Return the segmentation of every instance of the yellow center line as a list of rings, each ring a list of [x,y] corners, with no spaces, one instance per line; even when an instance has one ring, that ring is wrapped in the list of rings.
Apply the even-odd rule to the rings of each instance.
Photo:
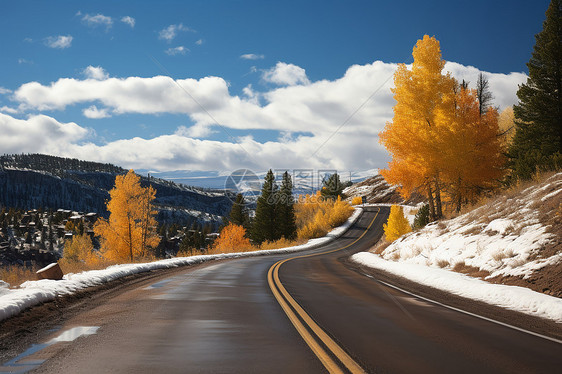
[[[379,210],[366,229],[355,241],[343,247],[324,252],[293,257],[288,259],[278,261],[268,270],[268,283],[275,297],[303,339],[324,365],[330,373],[343,373],[343,372],[314,338],[300,321],[294,312],[294,310],[324,344],[346,367],[351,373],[365,373],[361,366],[354,361],[337,343],[333,341],[325,331],[321,329],[296,301],[291,296],[282,284],[279,277],[279,269],[284,263],[294,259],[303,258],[327,254],[339,251],[348,248],[360,240],[369,230],[378,216]],[[293,309],[288,306],[291,305]]]

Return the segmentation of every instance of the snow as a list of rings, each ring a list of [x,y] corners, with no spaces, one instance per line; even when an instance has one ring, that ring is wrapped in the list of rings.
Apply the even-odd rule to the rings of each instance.
[[[279,249],[247,252],[174,258],[147,263],[114,265],[102,270],[88,271],[76,274],[66,274],[63,279],[58,281],[52,280],[27,281],[16,289],[9,289],[7,283],[0,281],[0,321],[13,316],[30,307],[53,300],[58,296],[68,295],[89,287],[96,286],[124,277],[153,270],[172,268],[196,264],[208,261],[233,258],[281,254],[312,249],[332,241],[346,232],[348,228],[354,224],[361,214],[362,208],[355,208],[354,212],[344,224],[332,230],[324,237],[310,240],[302,245]]]
[[[562,299],[536,292],[524,287],[510,286],[490,283],[458,273],[436,268],[432,268],[419,264],[388,261],[373,253],[361,252],[352,256],[352,260],[360,264],[397,275],[427,286],[439,289],[464,297],[476,300],[532,315],[552,320],[558,323],[562,323]]]
[[[439,288],[463,296],[542,317],[549,318],[562,323],[562,299],[536,292],[525,288],[487,283],[486,279],[504,276],[514,276],[528,279],[538,270],[562,262],[562,252],[546,255],[543,249],[557,238],[539,219],[539,208],[543,203],[547,206],[559,206],[562,189],[562,173],[558,173],[546,180],[542,185],[530,187],[518,193],[497,198],[467,213],[452,219],[430,224],[420,230],[405,235],[386,247],[379,256],[372,253],[363,253],[352,256],[353,260],[412,280],[429,286]],[[467,266],[485,272],[484,280],[470,277],[452,270],[466,268]]]

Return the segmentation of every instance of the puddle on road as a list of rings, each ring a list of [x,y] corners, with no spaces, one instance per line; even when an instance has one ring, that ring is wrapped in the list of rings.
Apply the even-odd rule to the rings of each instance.
[[[87,336],[95,334],[99,328],[99,326],[81,326],[72,328],[61,333],[61,334],[45,343],[38,344],[34,344],[24,352],[13,359],[0,366],[0,373],[26,373],[31,370],[38,368],[46,360],[24,360],[28,357],[52,345],[62,342],[71,342],[82,336]]]

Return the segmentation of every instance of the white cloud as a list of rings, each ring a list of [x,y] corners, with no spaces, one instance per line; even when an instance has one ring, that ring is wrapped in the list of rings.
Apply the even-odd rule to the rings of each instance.
[[[212,134],[217,132],[210,127],[212,126],[204,125],[194,125],[190,127],[182,126],[178,127],[174,135],[185,137],[198,138],[203,138],[207,137]]]
[[[125,16],[121,18],[121,22],[122,22],[129,25],[132,28],[134,28],[136,21],[133,17],[127,16]]]
[[[77,140],[68,141],[65,147],[65,155],[82,158],[116,163],[125,167],[146,168],[148,164],[156,169],[167,170],[179,169],[222,170],[244,167],[262,170],[269,168],[326,168],[363,170],[386,166],[389,156],[378,142],[378,134],[392,117],[394,101],[390,89],[393,85],[392,76],[398,65],[376,61],[371,64],[350,66],[341,78],[272,88],[264,92],[257,92],[251,85],[244,87],[241,96],[230,94],[228,82],[219,77],[173,80],[166,76],[115,78],[108,78],[104,80],[62,78],[48,85],[32,82],[20,86],[11,96],[24,108],[38,110],[60,110],[75,104],[102,105],[103,110],[93,105],[84,111],[84,115],[117,115],[127,113],[153,114],[176,113],[188,115],[193,125],[189,127],[181,126],[172,134],[149,139],[123,139],[100,146],[92,144],[79,145]],[[504,74],[486,73],[495,98],[494,105],[499,105],[501,109],[516,102],[517,85],[525,81],[526,76],[520,73]],[[238,145],[232,140],[222,142],[203,139],[214,131],[223,132],[221,125],[229,133],[246,134],[255,129],[278,131],[280,136],[270,141],[259,142],[249,137],[240,138]],[[457,78],[475,81],[479,70],[449,62],[445,70],[452,70]],[[293,65],[292,71],[299,74],[287,74],[280,80],[286,84],[308,82],[303,69]],[[347,124],[331,137],[347,119]],[[277,66],[269,71],[279,70]],[[359,111],[349,118],[360,107]]]
[[[240,56],[241,59],[252,60],[264,59],[266,57],[262,54],[244,54]]]
[[[169,48],[164,52],[167,54],[171,56],[174,56],[179,54],[184,55],[191,50],[183,46],[179,46],[177,47],[173,48]]]
[[[65,151],[66,147],[75,145],[89,134],[89,130],[83,128],[74,123],[61,123],[50,117],[43,115],[38,115],[32,116],[27,119],[16,119],[8,115],[0,113],[0,132],[2,135],[0,138],[0,149],[7,153],[22,153],[20,152],[59,154]]]
[[[102,67],[98,66],[95,67],[90,65],[83,70],[82,73],[87,79],[102,80],[109,78],[109,76]]]
[[[70,35],[62,36],[64,35],[60,35],[58,36],[50,36],[45,39],[45,45],[51,48],[60,49],[64,49],[70,47],[73,39],[74,38]]]
[[[33,62],[29,60],[27,60],[23,58],[19,58],[18,60],[18,64],[33,64]]]
[[[112,27],[113,23],[113,19],[111,17],[100,14],[93,15],[87,14],[85,14],[82,19],[83,23],[90,27],[94,28],[100,26],[105,26],[106,30]]]
[[[98,119],[111,117],[111,116],[108,112],[108,108],[103,108],[99,109],[94,105],[91,106],[83,110],[83,115],[88,118],[94,119]]]
[[[283,62],[278,62],[275,67],[272,68],[263,72],[262,78],[264,81],[280,85],[291,85],[289,86],[300,84],[308,85],[310,82],[306,75],[306,73],[304,69],[298,66],[292,64],[288,64]]]
[[[193,31],[193,30],[185,26],[181,23],[179,24],[173,24],[163,29],[159,32],[159,39],[166,40],[164,41],[170,42],[176,37],[179,31]]]
[[[0,108],[0,112],[8,113],[13,114],[15,114],[19,112],[19,110],[17,109],[6,106],[4,106]]]
[[[8,94],[12,93],[12,91],[6,88],[0,86],[0,95]]]
[[[197,45],[201,45],[205,42],[204,41],[203,39],[199,39],[194,43]]]

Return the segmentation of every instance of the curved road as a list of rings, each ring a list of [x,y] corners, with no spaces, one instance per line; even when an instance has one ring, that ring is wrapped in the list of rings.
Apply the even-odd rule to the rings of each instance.
[[[388,287],[345,262],[350,254],[367,249],[382,235],[382,225],[388,215],[388,208],[367,208],[358,221],[344,236],[321,248],[292,254],[244,258],[210,263],[182,270],[173,275],[135,285],[115,296],[101,300],[98,305],[69,319],[45,341],[0,367],[0,373],[6,371],[60,373],[316,373],[328,372],[419,373],[505,372],[556,373],[562,365],[562,344],[455,311]],[[86,330],[87,334],[73,341],[72,331],[78,336]],[[48,340],[57,337],[64,342]]]

